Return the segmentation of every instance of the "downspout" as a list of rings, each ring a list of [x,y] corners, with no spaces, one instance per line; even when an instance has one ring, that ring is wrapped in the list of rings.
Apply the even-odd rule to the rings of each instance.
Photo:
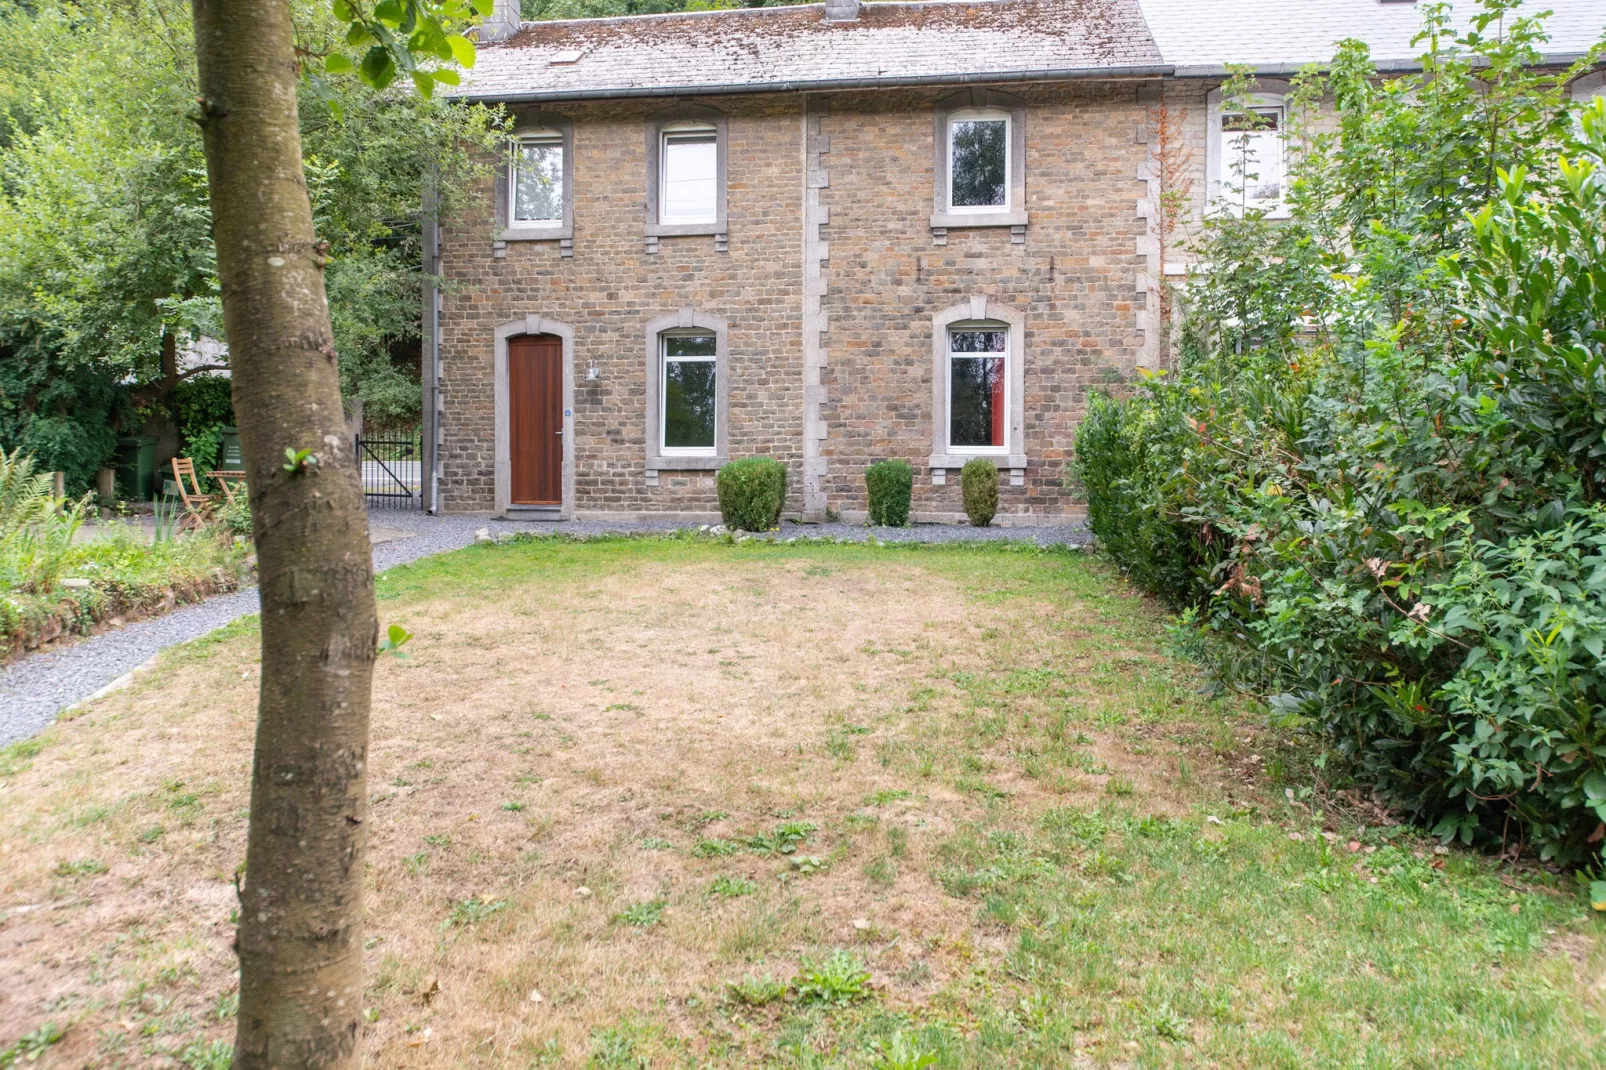
[[[437,281],[441,269],[436,176],[432,170],[425,175],[423,186],[422,221],[422,284],[421,288],[423,351],[421,457],[425,476],[421,487],[424,511],[431,515],[439,514],[439,449],[441,444],[440,381],[440,317],[442,301]]]

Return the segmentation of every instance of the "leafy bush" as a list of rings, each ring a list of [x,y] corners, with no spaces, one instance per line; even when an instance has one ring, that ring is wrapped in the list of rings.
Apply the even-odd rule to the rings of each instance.
[[[908,524],[912,494],[913,472],[908,463],[902,460],[883,460],[866,467],[865,476],[867,490],[869,521],[871,525],[901,527]]]
[[[978,527],[988,527],[997,512],[999,473],[993,462],[985,458],[973,458],[964,465],[961,471],[961,486],[964,509],[972,525]]]
[[[772,458],[754,457],[730,462],[719,470],[716,481],[719,504],[724,523],[730,528],[751,531],[767,531],[777,526],[786,495],[787,472],[784,464]]]
[[[248,497],[242,487],[231,501],[226,502],[219,513],[219,518],[225,528],[232,534],[250,538],[253,533],[253,519]]]
[[[1202,228],[1177,373],[1142,383],[1128,396],[1095,401],[1077,437],[1075,470],[1087,489],[1091,524],[1113,558],[1143,585],[1188,608],[1183,639],[1216,657],[1224,675],[1265,695],[1284,726],[1321,732],[1351,770],[1442,837],[1488,843],[1522,840],[1545,857],[1578,864],[1598,855],[1606,811],[1606,353],[1606,102],[1569,110],[1564,83],[1535,71],[1543,34],[1502,0],[1486,0],[1467,35],[1456,39],[1441,8],[1429,7],[1423,75],[1379,81],[1362,45],[1343,43],[1328,80],[1302,74],[1291,93],[1287,137],[1306,150],[1291,154],[1287,218],[1271,226],[1260,212],[1221,213]],[[1327,91],[1339,108],[1337,127],[1309,121]],[[1238,77],[1228,87],[1229,108],[1251,87]]]
[[[220,467],[224,430],[235,423],[232,401],[232,380],[223,376],[205,375],[183,381],[174,388],[171,395],[171,406],[181,437],[184,454],[194,461],[197,471],[202,473]]]

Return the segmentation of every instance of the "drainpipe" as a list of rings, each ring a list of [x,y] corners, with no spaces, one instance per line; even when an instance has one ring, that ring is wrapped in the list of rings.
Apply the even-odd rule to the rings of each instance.
[[[424,497],[422,504],[425,512],[435,516],[439,511],[439,449],[442,440],[440,402],[440,318],[442,299],[437,282],[441,268],[436,186],[436,175],[432,172],[426,174],[423,186],[422,222],[422,364],[422,396],[421,461],[423,470],[420,490]]]

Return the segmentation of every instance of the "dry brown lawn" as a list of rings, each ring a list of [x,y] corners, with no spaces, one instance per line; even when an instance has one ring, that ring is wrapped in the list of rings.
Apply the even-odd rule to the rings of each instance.
[[[1231,724],[1144,726],[1144,705],[1170,695],[1172,667],[1154,645],[1156,613],[1114,590],[1096,606],[1070,593],[1052,600],[1019,576],[1038,565],[1030,555],[757,550],[712,545],[557,545],[474,549],[457,565],[427,564],[388,577],[380,617],[413,630],[408,659],[382,658],[375,681],[368,878],[369,1065],[387,1068],[586,1064],[601,1032],[634,1022],[620,1055],[742,1067],[770,1059],[783,1007],[731,1008],[725,986],[750,975],[789,979],[804,960],[834,948],[852,948],[871,969],[878,1006],[965,1023],[964,986],[1003,963],[1016,936],[933,877],[958,832],[1007,810],[1028,825],[1053,807],[1091,811],[1112,801],[1178,819],[1244,788],[1214,755],[1233,746]],[[0,1046],[49,1019],[69,1026],[41,1066],[224,1066],[237,980],[232,952],[233,876],[243,857],[256,677],[255,629],[246,625],[166,655],[156,670],[50,731],[36,754],[15,754],[0,793]],[[1071,717],[1074,757],[1045,765],[1023,741]],[[791,822],[804,840],[784,855],[748,843]]]

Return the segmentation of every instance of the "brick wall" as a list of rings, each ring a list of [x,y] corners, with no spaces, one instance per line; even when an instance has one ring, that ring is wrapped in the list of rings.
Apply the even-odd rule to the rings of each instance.
[[[1012,243],[1009,227],[950,231],[943,246],[931,236],[933,107],[945,90],[848,93],[809,97],[818,136],[805,146],[805,100],[795,95],[703,98],[729,116],[729,252],[716,252],[712,236],[662,238],[656,255],[643,248],[645,119],[668,101],[633,101],[551,107],[575,122],[574,256],[560,259],[557,242],[510,242],[504,260],[492,257],[492,192],[470,199],[484,210],[444,223],[442,508],[452,511],[487,510],[493,506],[493,330],[532,313],[575,326],[575,507],[581,511],[711,512],[717,508],[711,473],[664,473],[649,487],[645,467],[644,328],[653,317],[688,306],[729,319],[730,456],[770,454],[791,466],[790,511],[802,510],[805,395],[805,161],[829,178],[815,197],[830,213],[810,244],[829,254],[818,267],[819,355],[812,403],[819,490],[827,507],[850,514],[864,509],[863,467],[883,457],[907,458],[916,469],[915,511],[951,515],[960,512],[958,481],[934,487],[926,465],[932,444],[931,315],[977,293],[1025,313],[1025,485],[1001,488],[1000,513],[1063,514],[1076,506],[1062,479],[1088,388],[1125,376],[1142,356],[1146,221],[1139,214],[1148,112],[1136,82],[1001,87],[1027,100],[1027,206],[1031,219],[1023,244]],[[583,377],[590,362],[601,370],[595,382]]]

